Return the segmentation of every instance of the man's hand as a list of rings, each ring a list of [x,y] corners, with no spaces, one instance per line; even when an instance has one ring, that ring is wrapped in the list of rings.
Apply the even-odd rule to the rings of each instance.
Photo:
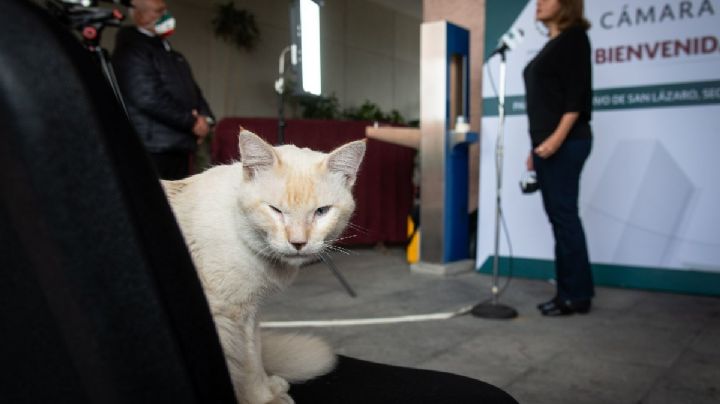
[[[192,115],[196,118],[195,123],[192,130],[194,134],[198,137],[197,143],[201,144],[210,132],[210,128],[205,115],[198,114],[197,110],[192,109]]]

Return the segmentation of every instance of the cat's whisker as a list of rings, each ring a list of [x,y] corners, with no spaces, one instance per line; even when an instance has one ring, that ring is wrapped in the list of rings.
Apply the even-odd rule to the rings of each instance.
[[[259,250],[255,252],[255,255],[268,261],[272,263],[282,263],[282,255],[274,250],[271,245],[267,245]]]
[[[321,259],[324,263],[329,265],[328,261],[332,259],[331,258],[329,255],[329,254],[323,252],[319,254]]]
[[[334,244],[329,244],[330,247],[335,250],[342,251],[350,253],[352,251],[348,249]]]
[[[280,263],[282,258],[282,255],[276,251],[272,250],[271,260],[275,262]]]
[[[333,239],[325,240],[326,243],[331,243],[346,239],[350,238],[357,237],[357,235],[349,235],[345,237],[341,237]]]
[[[321,248],[322,248],[319,253],[323,253],[327,254],[328,251],[335,251],[333,246],[327,244],[323,244]]]
[[[363,229],[358,229],[348,226],[347,230],[344,232],[350,234],[355,234],[368,235],[370,234],[369,231],[361,230]]]
[[[350,238],[357,237],[357,234],[351,234],[351,235],[343,237],[339,237],[331,240],[327,240],[327,241],[332,242],[343,240],[347,239],[345,238]]]
[[[332,248],[327,248],[326,251],[341,252],[347,255],[349,255],[349,253],[342,251],[337,250]]]
[[[271,245],[267,245],[265,246],[259,250],[255,251],[255,255],[262,258],[263,257],[267,257],[269,258],[272,254],[272,250],[270,255],[266,254],[265,255],[266,250],[270,250],[271,249]]]
[[[370,234],[370,230],[350,222],[348,222],[347,225],[347,227],[364,234]]]
[[[339,252],[343,253],[347,255],[350,255],[354,253],[350,250],[334,245],[330,244],[325,244],[324,242],[324,248],[328,250]]]
[[[335,238],[336,239],[327,240],[323,242],[323,246],[328,249],[334,251],[341,252],[347,255],[350,255],[354,253],[350,250],[333,244],[334,242],[350,238],[356,237],[358,235],[348,235],[350,236]]]

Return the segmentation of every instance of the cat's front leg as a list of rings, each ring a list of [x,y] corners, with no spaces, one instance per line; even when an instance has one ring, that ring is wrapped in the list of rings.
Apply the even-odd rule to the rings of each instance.
[[[231,319],[227,318],[216,319],[220,333],[236,395],[241,404],[257,404],[294,403],[287,393],[289,386],[288,382],[279,376],[268,376],[264,368],[262,360],[262,349],[257,320],[257,308],[252,305],[244,305],[241,310],[236,310]]]
[[[289,389],[289,383],[281,377],[276,375],[268,375],[264,368],[262,358],[262,347],[261,334],[259,331],[259,325],[257,321],[257,317],[254,317],[251,322],[246,323],[246,333],[251,336],[252,343],[248,347],[248,356],[252,356],[252,371],[260,382],[255,385],[260,389],[260,394],[264,394],[266,389],[269,390],[272,396],[272,400],[267,403],[272,404],[294,404],[294,400],[286,393]]]
[[[257,332],[256,332],[251,308],[246,306],[243,310],[243,315],[225,315],[219,314],[220,310],[213,315],[225,356],[237,400],[241,404],[264,404],[273,403],[287,392],[288,386],[284,379],[268,377],[259,359],[260,355],[260,347],[256,341]]]

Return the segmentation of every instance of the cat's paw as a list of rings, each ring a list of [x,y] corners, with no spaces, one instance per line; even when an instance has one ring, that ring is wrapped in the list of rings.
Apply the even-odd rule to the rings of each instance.
[[[268,404],[293,404],[295,403],[293,399],[286,393],[283,393]]]
[[[289,384],[286,380],[281,377],[274,375],[268,377],[267,384],[270,390],[274,396],[278,396],[286,393],[289,389]]]
[[[252,387],[244,389],[244,393],[247,397],[246,402],[249,404],[292,404],[295,402],[287,394],[289,387],[289,383],[284,379],[278,376],[272,376],[262,377],[262,382],[256,384]]]

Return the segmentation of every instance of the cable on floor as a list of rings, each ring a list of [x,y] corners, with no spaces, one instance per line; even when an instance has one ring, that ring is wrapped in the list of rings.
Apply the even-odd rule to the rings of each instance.
[[[472,304],[451,312],[400,316],[393,317],[371,318],[347,319],[320,320],[298,321],[275,321],[261,322],[260,326],[263,328],[289,328],[312,327],[339,327],[383,324],[392,324],[410,322],[416,322],[438,320],[445,320],[463,315],[469,313],[473,306]]]

